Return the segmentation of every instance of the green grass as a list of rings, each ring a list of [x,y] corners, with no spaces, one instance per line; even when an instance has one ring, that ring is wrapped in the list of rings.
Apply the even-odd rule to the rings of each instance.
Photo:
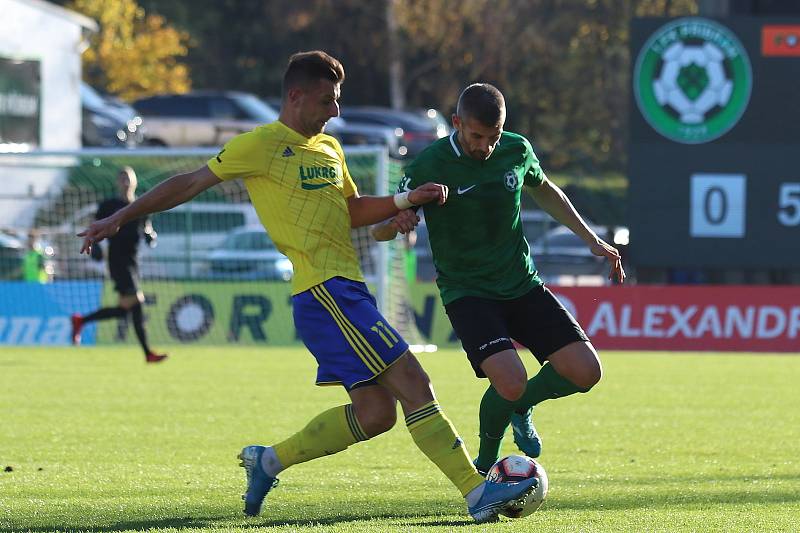
[[[321,410],[346,400],[341,389],[313,387],[314,361],[303,349],[202,348],[182,346],[162,366],[145,366],[135,348],[25,349],[4,347],[0,353],[0,531],[88,530],[295,531],[796,531],[800,529],[800,358],[782,356],[604,353],[605,378],[592,393],[544,403],[535,414],[545,444],[541,460],[549,474],[552,489],[542,509],[527,519],[472,526],[458,492],[416,449],[402,424],[377,439],[284,472],[261,517],[246,520],[241,514],[244,477],[235,457],[242,445],[284,438]],[[420,358],[433,379],[440,401],[473,452],[477,446],[477,405],[485,383],[475,379],[460,352],[446,351]],[[503,451],[514,452],[510,437]]]

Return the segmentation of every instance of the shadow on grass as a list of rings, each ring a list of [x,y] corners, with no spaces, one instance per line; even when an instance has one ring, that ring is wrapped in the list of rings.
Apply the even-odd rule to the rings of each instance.
[[[167,528],[183,529],[188,528],[201,528],[219,526],[222,521],[230,521],[230,517],[214,517],[171,518],[161,519],[148,519],[125,521],[110,525],[90,527],[80,524],[59,522],[61,523],[45,526],[31,527],[23,525],[9,528],[1,527],[0,533],[11,533],[21,531],[33,532],[64,531],[109,532],[132,530],[139,530]]]
[[[290,518],[282,519],[276,518],[272,519],[256,518],[247,520],[228,516],[177,518],[130,520],[104,526],[88,527],[84,525],[63,523],[45,526],[33,527],[22,525],[9,528],[0,527],[0,533],[12,533],[22,531],[32,532],[73,531],[83,531],[92,533],[168,529],[209,529],[216,530],[221,528],[244,529],[285,526],[304,527],[332,526],[337,524],[367,522],[378,520],[392,521],[397,528],[410,527],[456,527],[473,525],[473,521],[465,516],[464,520],[454,519],[428,519],[433,517],[417,514],[389,513],[367,514],[348,514],[333,516],[310,517],[303,519]]]
[[[97,533],[132,530],[208,528],[213,530],[224,529],[249,529],[286,526],[300,528],[365,523],[372,521],[387,521],[387,527],[406,528],[442,527],[447,528],[467,527],[474,524],[456,498],[438,498],[424,501],[401,500],[392,504],[363,501],[349,502],[346,509],[333,511],[328,505],[308,503],[299,509],[293,505],[281,505],[266,508],[263,516],[250,519],[243,517],[239,510],[228,512],[217,510],[216,514],[204,516],[204,509],[197,508],[174,517],[127,520],[96,526],[89,526],[72,518],[65,520],[56,516],[49,517],[50,524],[33,527],[23,523],[0,524],[0,533],[19,531],[41,532],[75,530]],[[620,495],[616,488],[619,482],[598,481],[596,494],[587,498],[584,493],[577,497],[552,494],[543,510],[553,512],[568,510],[581,511],[651,510],[697,506],[707,509],[711,506],[772,504],[800,502],[800,493],[795,486],[777,487],[765,487],[762,482],[781,480],[800,480],[800,474],[782,473],[774,475],[700,477],[696,480],[681,480],[685,490],[668,492],[662,485],[675,483],[669,478],[635,478],[625,482],[636,488],[635,494],[627,493]],[[740,482],[735,488],[715,489],[715,484],[720,483]],[[89,521],[102,521],[103,515],[93,515]],[[425,510],[437,509],[440,514],[425,514]],[[161,509],[158,514],[163,516],[165,510]],[[463,518],[452,517],[463,513]],[[185,516],[193,512],[197,516]],[[37,522],[43,523],[41,515]]]
[[[270,509],[266,509],[262,516],[253,518],[245,518],[240,511],[233,513],[222,513],[212,516],[202,516],[202,509],[196,510],[197,516],[149,519],[145,517],[137,520],[125,520],[106,525],[88,526],[77,522],[73,519],[68,522],[63,519],[51,518],[52,524],[33,527],[23,524],[14,525],[10,527],[0,526],[0,533],[10,533],[18,531],[27,531],[35,533],[57,531],[72,531],[76,530],[95,533],[133,530],[138,531],[144,530],[205,528],[214,530],[223,529],[249,529],[285,526],[301,528],[306,527],[333,526],[338,524],[367,522],[384,520],[389,522],[388,526],[394,526],[401,529],[408,527],[433,527],[438,526],[450,528],[473,525],[472,520],[463,508],[464,518],[460,519],[420,512],[423,509],[439,509],[446,513],[457,513],[460,508],[454,499],[443,499],[410,504],[408,501],[402,502],[401,508],[388,510],[384,504],[382,509],[370,509],[368,504],[358,505],[344,512],[332,514],[329,507],[311,506],[304,508],[302,514],[305,518],[297,518],[296,509],[284,507],[273,509],[275,515],[269,516]],[[98,521],[103,517],[95,515],[91,521]]]
[[[387,520],[393,522],[392,525],[402,528],[402,526],[415,527],[448,526],[446,527],[469,526],[474,524],[473,520],[467,516],[465,510],[465,517],[461,519],[447,519],[419,514],[387,513],[341,515],[334,517],[308,519],[270,520],[252,525],[252,527],[302,526],[323,526],[334,525],[349,522],[368,522],[374,520]]]

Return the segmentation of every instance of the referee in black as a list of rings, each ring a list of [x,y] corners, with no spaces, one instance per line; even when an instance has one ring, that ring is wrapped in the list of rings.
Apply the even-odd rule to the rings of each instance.
[[[145,297],[139,287],[138,262],[137,257],[139,242],[143,237],[150,247],[155,246],[156,234],[149,219],[143,218],[128,222],[120,228],[118,233],[109,239],[108,254],[108,269],[115,286],[115,290],[119,295],[119,301],[116,307],[101,308],[85,316],[74,314],[72,318],[72,344],[79,344],[81,331],[84,325],[90,322],[115,318],[123,318],[130,313],[136,335],[144,352],[147,363],[156,363],[164,360],[168,355],[155,353],[148,344],[144,324],[142,305]],[[96,216],[98,220],[109,216],[134,201],[137,184],[137,178],[133,168],[125,166],[118,174],[117,183],[120,197],[107,199],[99,205]],[[100,250],[99,246],[92,249]]]

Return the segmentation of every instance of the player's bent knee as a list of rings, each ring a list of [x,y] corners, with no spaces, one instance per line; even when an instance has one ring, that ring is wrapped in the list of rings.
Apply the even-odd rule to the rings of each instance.
[[[527,385],[527,382],[524,375],[521,380],[514,376],[510,376],[492,383],[493,385],[502,398],[508,401],[515,401],[520,399],[524,393]]]
[[[375,395],[369,399],[369,403],[361,403],[355,406],[356,410],[355,414],[361,428],[367,436],[371,438],[387,431],[395,425],[397,418],[396,404],[394,400]]]
[[[119,307],[127,311],[140,304],[140,303],[136,295],[128,295],[119,297]]]
[[[371,438],[386,432],[390,430],[395,424],[397,420],[396,410],[390,410],[392,411],[374,412],[368,414],[363,421],[359,420],[361,426],[367,436]]]
[[[574,378],[573,382],[576,386],[581,388],[583,392],[587,392],[593,388],[602,378],[602,367],[597,360],[596,364],[588,365],[580,370]]]
[[[487,358],[481,363],[480,367],[500,396],[507,401],[515,401],[521,398],[526,389],[528,380],[526,370],[519,356],[515,350],[509,349],[494,354]]]

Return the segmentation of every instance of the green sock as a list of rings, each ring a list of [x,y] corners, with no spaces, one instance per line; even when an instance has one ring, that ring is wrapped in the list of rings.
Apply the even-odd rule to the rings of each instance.
[[[520,399],[512,403],[508,402],[516,412],[523,412],[547,399],[553,399],[568,396],[580,392],[588,392],[589,388],[584,389],[579,387],[558,373],[551,364],[545,363],[539,372],[528,381],[525,391]]]
[[[486,391],[481,401],[480,410],[480,444],[478,457],[476,463],[477,469],[484,470],[489,468],[497,461],[504,434],[510,422],[511,415],[514,411],[523,412],[545,400],[567,396],[579,392],[585,392],[589,390],[580,388],[556,372],[550,363],[545,363],[539,372],[528,381],[525,391],[519,400],[511,402],[501,397],[494,387],[490,386]]]
[[[511,413],[513,409],[512,403],[501,397],[494,387],[490,385],[485,392],[481,401],[479,415],[479,423],[480,427],[479,434],[480,439],[478,456],[475,462],[477,468],[482,471],[486,471],[497,461],[504,434],[510,422]]]

